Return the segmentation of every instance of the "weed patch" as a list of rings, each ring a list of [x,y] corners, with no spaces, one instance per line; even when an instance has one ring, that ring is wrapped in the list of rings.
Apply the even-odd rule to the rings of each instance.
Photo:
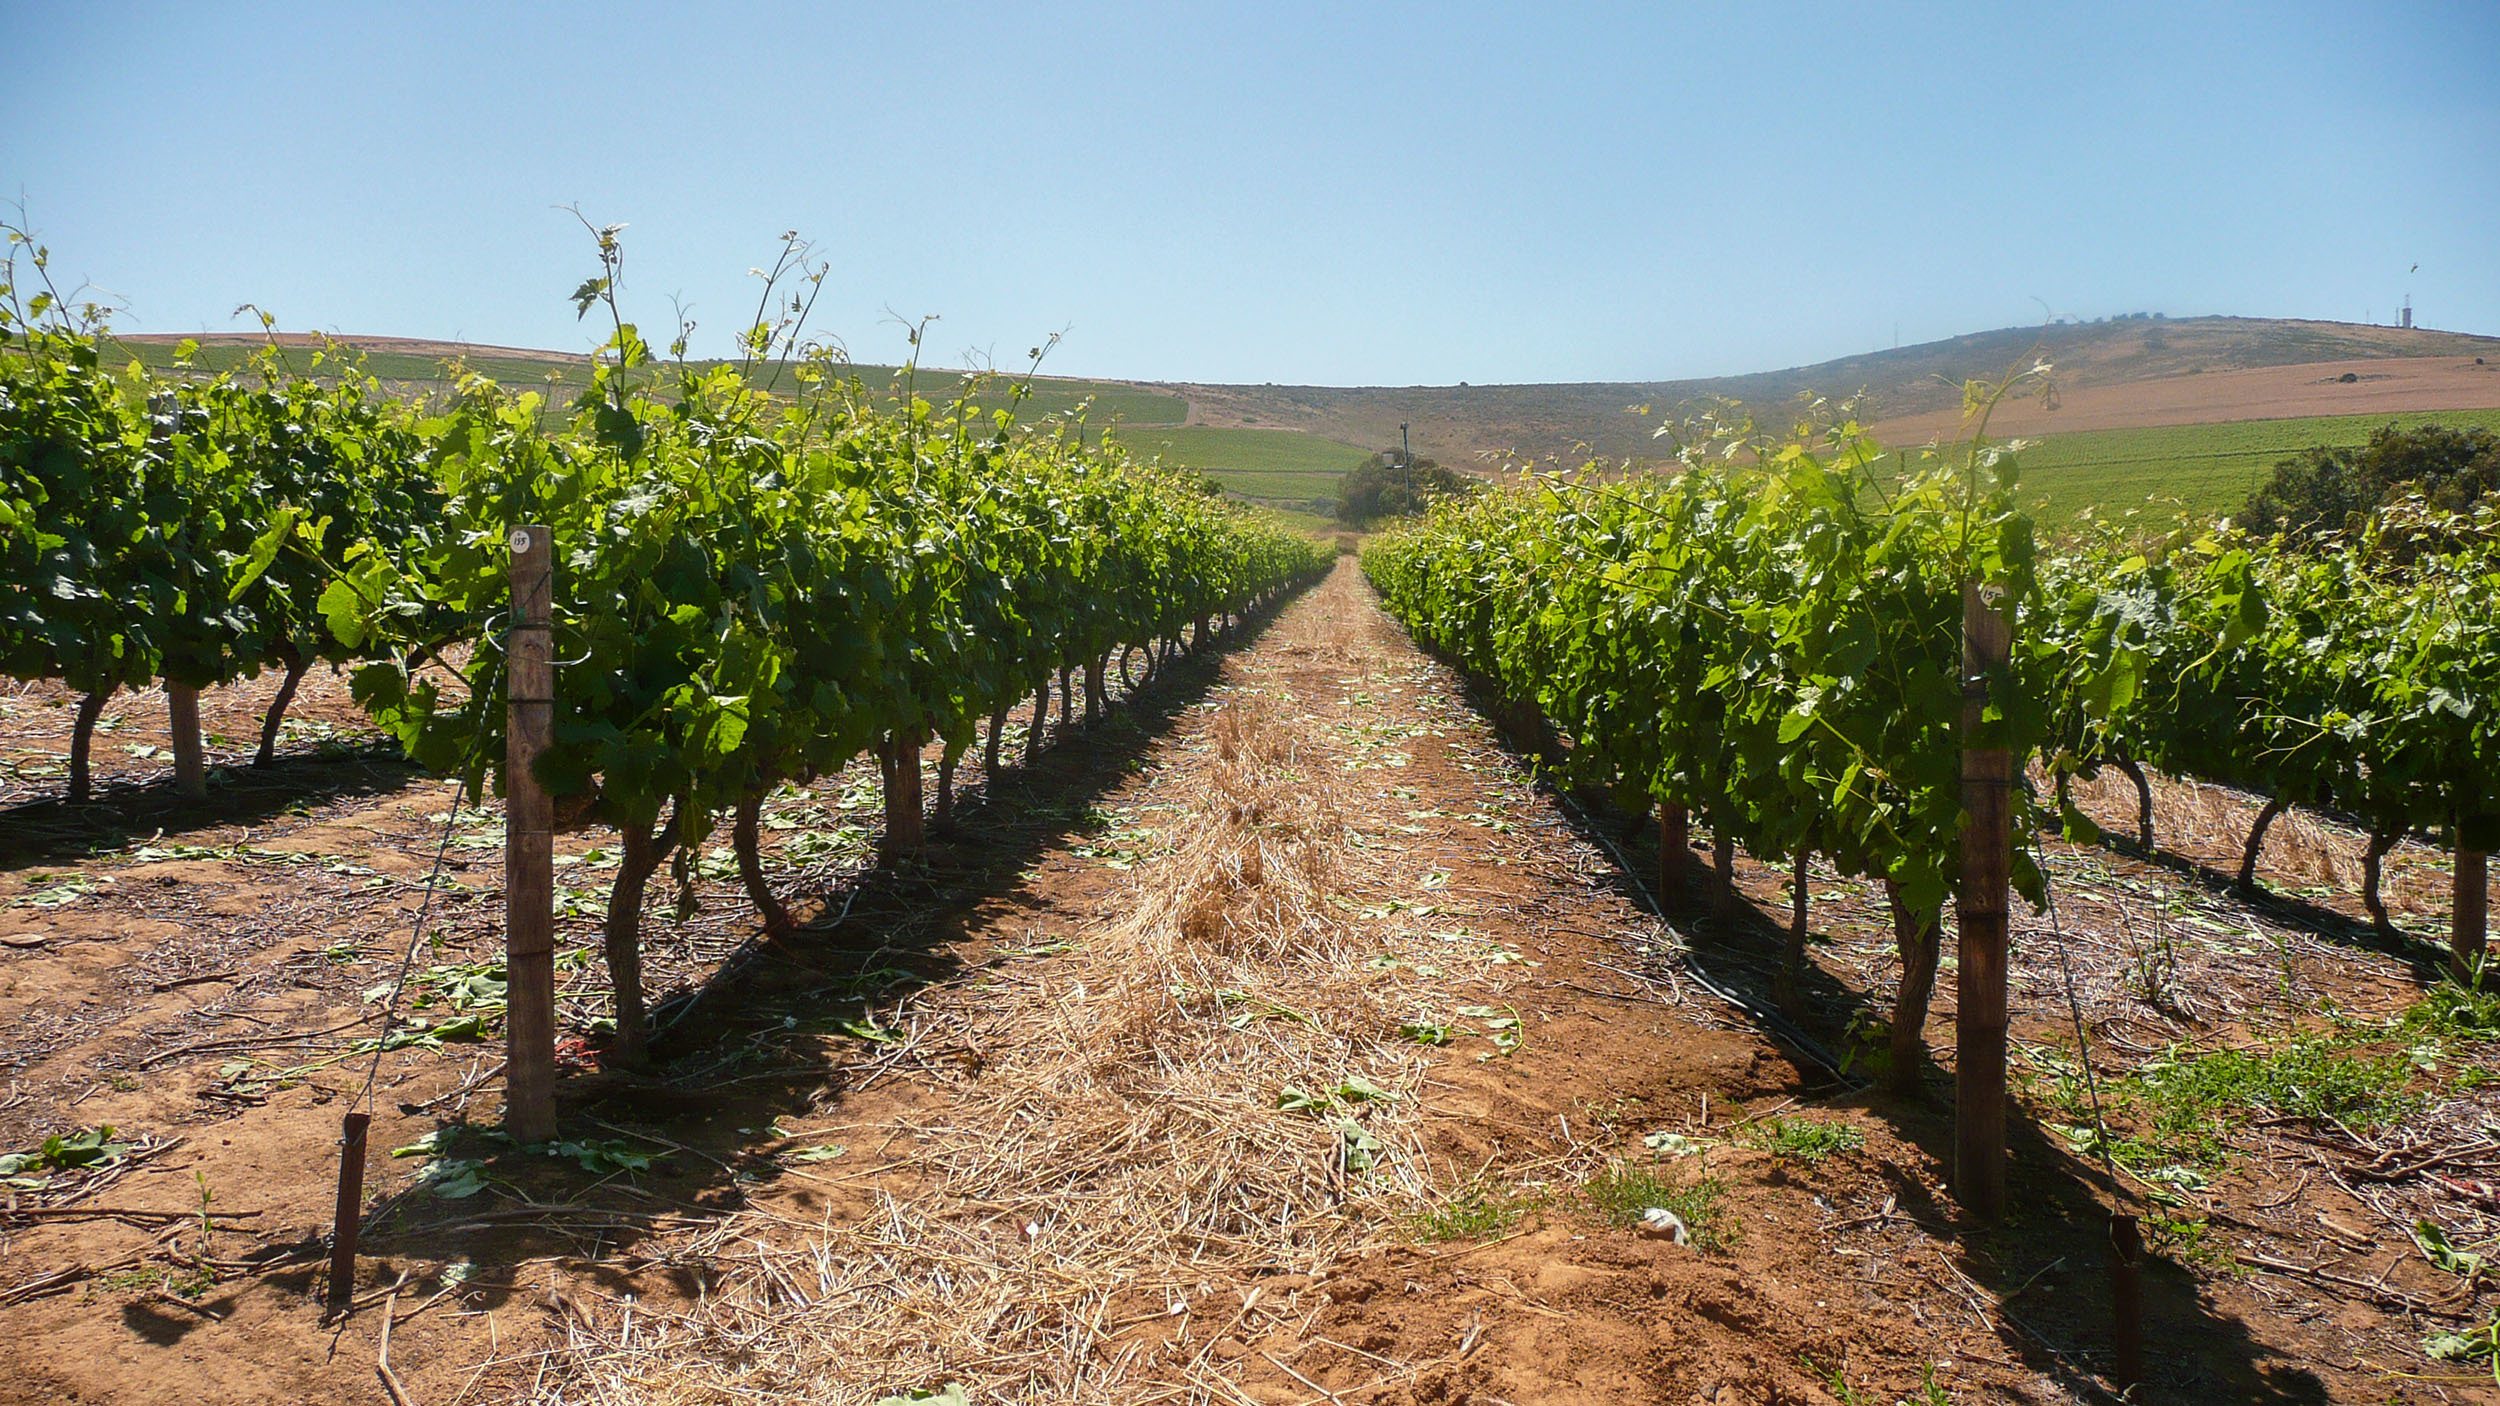
[[[1721,1207],[1726,1185],[1714,1176],[1685,1183],[1671,1182],[1648,1169],[1618,1162],[1585,1185],[1585,1193],[1610,1224],[1625,1228],[1640,1226],[1645,1212],[1655,1207],[1672,1212],[1685,1224],[1695,1246],[1704,1249],[1722,1248],[1734,1237]]]
[[[1542,1204],[1543,1199],[1472,1180],[1452,1191],[1446,1199],[1415,1216],[1414,1229],[1418,1237],[1428,1242],[1493,1239],[1505,1233],[1531,1210]]]
[[[1750,1129],[1745,1140],[1751,1145],[1768,1153],[1778,1161],[1817,1164],[1837,1154],[1858,1151],[1864,1147],[1863,1133],[1850,1124],[1799,1117],[1771,1119]]]

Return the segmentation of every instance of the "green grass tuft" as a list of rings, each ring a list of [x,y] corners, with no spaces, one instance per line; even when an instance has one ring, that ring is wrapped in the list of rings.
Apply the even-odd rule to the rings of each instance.
[[[1726,1184],[1711,1176],[1687,1183],[1671,1182],[1649,1169],[1618,1161],[1585,1185],[1584,1191],[1611,1224],[1627,1229],[1641,1226],[1643,1213],[1652,1208],[1664,1208],[1681,1218],[1696,1248],[1722,1248],[1732,1237],[1732,1228],[1726,1225],[1721,1204]]]
[[[1836,1154],[1861,1150],[1864,1145],[1864,1136],[1854,1125],[1798,1117],[1794,1118],[1776,1118],[1754,1126],[1747,1134],[1747,1142],[1780,1160],[1813,1164],[1821,1162]]]
[[[1453,1190],[1444,1201],[1416,1215],[1413,1224],[1417,1237],[1428,1242],[1493,1239],[1507,1232],[1532,1210],[1544,1203],[1540,1197],[1493,1186],[1473,1180]]]
[[[2108,1086],[2114,1108],[2133,1106],[2148,1125],[2140,1135],[2114,1139],[2108,1149],[2120,1163],[2140,1169],[2181,1162],[2211,1167],[2230,1157],[2229,1134],[2255,1117],[2277,1116],[2320,1121],[2332,1118],[2354,1129],[2370,1129],[2396,1121],[2419,1105],[2420,1097],[2408,1091],[2413,1066],[2403,1055],[2360,1053],[2352,1036],[2307,1035],[2262,1053],[2234,1050],[2156,1060],[2133,1075]]]
[[[2500,991],[2491,990],[2481,979],[2467,987],[2452,979],[2441,979],[2406,1011],[2399,1024],[2406,1033],[2428,1038],[2470,1041],[2500,1039]]]

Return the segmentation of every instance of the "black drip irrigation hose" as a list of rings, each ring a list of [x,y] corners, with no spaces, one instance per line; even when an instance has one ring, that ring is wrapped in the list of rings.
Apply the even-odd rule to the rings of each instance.
[[[1861,1089],[1866,1083],[1851,1076],[1840,1060],[1821,1043],[1776,1010],[1716,981],[1700,966],[1656,893],[1639,876],[1638,869],[1592,815],[1566,792],[1547,783],[1550,793],[1615,860],[1626,880],[1669,935],[1677,940],[1676,952],[1681,970],[1707,991],[1755,1020],[1846,1084]]]

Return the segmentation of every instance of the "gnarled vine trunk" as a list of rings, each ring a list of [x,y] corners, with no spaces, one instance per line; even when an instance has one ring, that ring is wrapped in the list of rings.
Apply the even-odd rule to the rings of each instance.
[[[91,799],[92,789],[90,762],[93,733],[103,708],[114,690],[109,686],[82,696],[74,721],[69,762],[68,800],[73,803],[83,803]]]
[[[2477,983],[2486,960],[2488,939],[2488,852],[2461,844],[2455,857],[2452,879],[2451,963],[2453,975],[2460,983]]]
[[[2147,855],[2151,854],[2154,848],[2154,808],[2153,795],[2146,774],[2141,765],[2130,758],[2120,757],[2112,764],[2131,780],[2137,792],[2138,808],[2138,844]]]
[[[1939,911],[1912,912],[1903,904],[1897,885],[1887,878],[1885,889],[1903,970],[1891,1021],[1888,1084],[1893,1092],[1906,1098],[1921,1095],[1926,1051],[1924,1029],[1939,964],[1941,917]]]
[[[252,764],[256,767],[267,767],[274,763],[276,746],[285,715],[312,660],[292,649],[288,649],[281,655],[285,668],[281,684],[265,715],[258,747]]]
[[[732,831],[732,845],[741,882],[751,902],[762,917],[769,937],[778,938],[788,936],[796,926],[791,914],[772,892],[760,860],[760,809],[766,788],[760,787],[742,796],[735,810]]]
[[[916,854],[926,844],[920,759],[923,740],[917,729],[890,733],[883,749],[881,767],[884,775],[885,827],[880,842],[880,853],[890,859]]]
[[[1810,839],[1799,847],[1793,862],[1791,906],[1787,945],[1782,966],[1775,983],[1775,995],[1782,1010],[1793,1017],[1799,1012],[1800,1002],[1799,982],[1805,962],[1809,931],[1809,869],[1813,850]]]
[[[1715,912],[1723,919],[1732,919],[1740,909],[1742,901],[1741,895],[1734,882],[1733,863],[1735,846],[1732,836],[1722,828],[1714,829],[1713,865],[1718,887]]]
[[[1658,898],[1661,908],[1672,910],[1680,901],[1686,887],[1690,837],[1688,809],[1680,803],[1661,802],[1658,812]]]
[[[1037,762],[1043,747],[1046,729],[1050,699],[1049,687],[1046,681],[1035,695],[1035,705],[1028,731],[1025,747],[1024,765],[1029,768]]]
[[[2253,891],[2256,886],[2256,872],[2265,837],[2271,825],[2286,807],[2286,802],[2280,797],[2268,799],[2256,819],[2247,840],[2236,881],[2242,891]]]
[[[951,835],[954,830],[954,783],[961,747],[949,741],[941,752],[936,777],[937,791],[931,823],[935,832],[941,836]]]
[[[673,811],[665,825],[657,829],[629,822],[621,826],[623,850],[603,923],[603,945],[611,983],[617,1029],[614,1050],[618,1064],[637,1068],[648,1061],[648,1015],[642,983],[639,942],[642,908],[650,877],[676,847],[680,831],[679,818]]]
[[[2393,925],[2384,906],[2382,894],[2383,857],[2392,849],[2398,837],[2392,827],[2372,830],[2364,852],[2361,900],[2375,927],[2383,931],[2391,930]]]

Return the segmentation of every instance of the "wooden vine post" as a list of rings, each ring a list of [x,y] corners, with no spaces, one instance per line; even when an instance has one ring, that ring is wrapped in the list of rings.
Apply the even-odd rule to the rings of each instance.
[[[200,800],[206,797],[205,765],[196,685],[168,678],[165,683],[169,726],[178,794],[187,799]],[[170,391],[158,391],[148,397],[151,448],[158,456],[170,456],[173,451],[173,433],[179,409],[177,397]]]
[[[1964,590],[1962,710],[1962,859],[1957,901],[1959,923],[1955,1189],[1969,1216],[1984,1225],[2000,1217],[2005,1202],[2007,986],[2013,756],[2003,745],[1989,746],[1986,713],[1992,693],[2002,687],[2009,669],[2011,631],[2002,588],[1971,580]]]
[[[2108,1254],[2113,1317],[2111,1382],[2128,1400],[2143,1380],[2143,1314],[2142,1265],[2144,1254],[2140,1224],[2134,1215],[2117,1211],[2110,1216]]]
[[[342,1122],[341,1161],[334,1211],[334,1230],[327,1285],[328,1314],[333,1317],[348,1311],[354,1299],[354,1278],[362,1213],[362,1189],[371,1114],[361,1109],[344,1114]]]
[[[523,1144],[551,1141],[555,1133],[552,800],[536,774],[536,762],[552,743],[554,672],[551,636],[552,560],[550,529],[539,524],[511,529],[511,611],[507,636],[506,881],[507,1067],[505,1130]]]
[[[2452,896],[2451,955],[2460,980],[2469,979],[2476,964],[2486,955],[2488,939],[2488,853],[2464,845],[2461,825],[2459,846],[2455,856]]]

